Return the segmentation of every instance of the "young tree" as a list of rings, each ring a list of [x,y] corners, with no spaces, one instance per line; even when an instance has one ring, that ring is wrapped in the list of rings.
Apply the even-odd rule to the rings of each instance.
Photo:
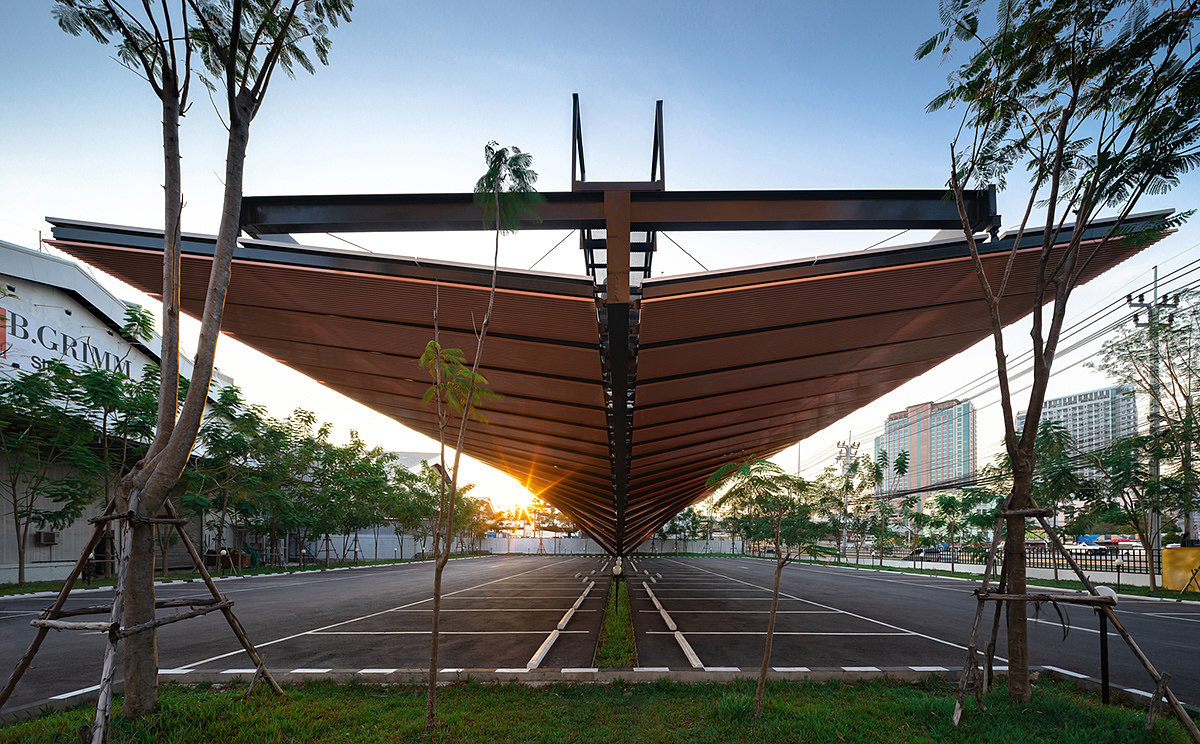
[[[1143,195],[1167,192],[1197,162],[1200,127],[1200,49],[1192,38],[1199,9],[1194,2],[1162,7],[1155,16],[1142,0],[1077,0],[1050,4],[1035,0],[942,0],[942,29],[918,48],[916,56],[922,58],[939,48],[946,54],[965,44],[970,58],[950,75],[949,87],[929,104],[929,111],[960,104],[964,110],[960,132],[950,147],[950,184],[990,316],[1005,429],[1005,445],[1013,467],[1013,488],[1006,507],[1017,510],[1030,506],[1035,461],[1034,446],[1048,382],[1069,298],[1103,242],[1084,241],[1085,231],[1102,210],[1112,210],[1117,218],[1104,238],[1143,241],[1158,238],[1169,225],[1163,223],[1132,236],[1125,222]],[[1008,317],[1001,310],[1022,236],[1037,221],[1044,231],[1035,279],[1031,336],[1034,364],[1024,429],[1017,432],[1003,326]],[[1001,187],[1016,166],[1025,165],[1031,177],[1025,209],[1004,271],[986,271],[962,196],[967,185],[998,182]],[[1007,606],[1010,694],[1021,702],[1030,700],[1026,607],[1019,601]],[[1027,592],[1023,541],[1008,539],[1005,544],[1005,568],[1010,594]],[[1008,535],[1023,535],[1023,516],[1009,518]],[[1069,218],[1076,226],[1068,232],[1063,228]]]
[[[728,464],[718,469],[707,481],[707,488],[723,492],[717,503],[719,508],[727,507],[736,512],[753,514],[769,523],[769,534],[774,543],[776,564],[764,651],[755,696],[754,716],[761,716],[766,678],[769,666],[778,606],[780,580],[784,566],[793,560],[793,556],[784,550],[785,539],[811,555],[823,551],[815,539],[815,527],[810,520],[807,507],[799,501],[808,489],[808,483],[797,476],[791,475],[774,463],[764,460],[749,460]]]
[[[103,464],[90,447],[97,434],[81,409],[82,394],[77,373],[64,364],[51,361],[39,370],[19,373],[14,376],[0,376],[0,450],[7,455],[7,466],[0,481],[0,488],[14,528],[18,561],[18,584],[25,584],[27,547],[30,528],[62,529],[80,517],[84,509],[97,495],[98,483],[102,478]]]
[[[437,307],[434,311],[434,338],[428,344],[418,363],[433,377],[433,384],[425,397],[426,402],[435,401],[439,435],[440,469],[438,522],[434,532],[435,561],[432,633],[427,695],[426,730],[432,730],[436,725],[435,701],[442,573],[452,547],[453,510],[458,488],[459,465],[468,424],[473,417],[483,420],[475,403],[498,396],[487,388],[487,381],[478,372],[495,300],[500,238],[502,233],[517,231],[522,217],[536,216],[535,206],[545,199],[533,189],[538,176],[532,169],[532,156],[515,148],[499,148],[494,140],[484,147],[486,170],[474,186],[475,202],[482,207],[484,224],[493,227],[495,236],[492,274],[487,305],[479,328],[473,362],[468,365],[462,350],[442,347],[440,343]],[[458,428],[455,440],[453,465],[448,473],[444,467],[451,412],[458,416]],[[445,534],[444,547],[440,541]]]

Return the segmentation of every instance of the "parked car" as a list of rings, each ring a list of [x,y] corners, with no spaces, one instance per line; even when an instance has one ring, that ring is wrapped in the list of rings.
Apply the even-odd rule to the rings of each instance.
[[[1064,544],[1066,550],[1073,553],[1085,555],[1104,555],[1110,552],[1108,548],[1100,545],[1085,543]]]
[[[908,554],[904,560],[940,560],[942,550],[938,547],[926,547],[915,549]]]

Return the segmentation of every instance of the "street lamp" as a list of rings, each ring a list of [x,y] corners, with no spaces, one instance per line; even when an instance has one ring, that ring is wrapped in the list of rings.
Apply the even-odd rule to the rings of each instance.
[[[1117,571],[1117,591],[1120,592],[1121,588],[1121,571],[1123,564],[1123,559],[1119,556],[1114,560],[1114,565]]]
[[[225,562],[228,551],[223,548],[220,551],[220,557],[221,575],[224,576],[225,568]]]

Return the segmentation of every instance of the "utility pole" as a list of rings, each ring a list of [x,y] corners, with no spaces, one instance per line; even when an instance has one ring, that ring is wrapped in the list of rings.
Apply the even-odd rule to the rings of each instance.
[[[838,443],[838,450],[837,461],[842,464],[843,484],[843,507],[841,537],[841,547],[846,547],[848,540],[849,492],[849,479],[852,467],[858,451],[859,443],[852,441],[852,433],[848,432],[847,439]]]
[[[1151,435],[1155,443],[1155,449],[1151,452],[1150,474],[1153,481],[1157,486],[1160,475],[1160,465],[1157,452],[1157,443],[1161,428],[1161,394],[1162,382],[1161,378],[1159,344],[1154,329],[1158,327],[1160,312],[1165,309],[1173,309],[1178,306],[1178,295],[1173,300],[1165,295],[1160,299],[1158,291],[1158,266],[1153,267],[1153,279],[1151,299],[1147,302],[1144,294],[1140,294],[1135,302],[1131,294],[1126,296],[1129,307],[1146,310],[1147,320],[1143,323],[1140,319],[1140,313],[1135,313],[1134,320],[1135,326],[1150,329],[1152,373],[1151,382],[1150,408],[1148,415]],[[1148,531],[1150,536],[1149,557],[1152,572],[1156,569],[1155,560],[1161,547],[1161,511],[1155,506],[1150,509],[1148,516]],[[1166,322],[1170,323],[1173,319],[1171,315]]]

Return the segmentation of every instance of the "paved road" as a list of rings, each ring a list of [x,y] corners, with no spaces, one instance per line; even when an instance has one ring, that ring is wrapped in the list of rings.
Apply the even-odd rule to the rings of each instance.
[[[961,668],[976,606],[973,582],[935,577],[793,564],[784,569],[772,662],[776,668],[873,667]],[[638,561],[640,574],[658,579],[648,585],[705,667],[756,668],[761,660],[775,562],[749,559],[663,557]],[[1190,603],[1120,599],[1117,615],[1158,669],[1172,673],[1172,687],[1183,701],[1200,705],[1200,606]],[[1031,663],[1099,678],[1099,622],[1091,609],[1063,606],[1071,628],[1065,640],[1057,613],[1047,606],[1036,612],[1031,608]],[[644,589],[638,580],[632,586],[641,664],[686,668],[688,659]],[[1147,674],[1116,631],[1108,630],[1112,684],[1135,690],[1154,689]],[[998,646],[998,666],[1003,665],[1007,649],[1002,625]]]
[[[234,610],[272,669],[369,669],[382,671],[428,668],[433,568],[429,563],[400,566],[250,578],[218,583],[223,593],[235,601]],[[594,579],[595,585],[539,666],[549,667],[591,666],[609,578],[600,572],[602,562],[594,558],[499,556],[448,562],[443,579],[442,627],[439,664],[443,668],[525,668],[560,620]],[[96,684],[105,642],[99,633],[53,630],[4,711],[40,704]],[[226,671],[254,669],[219,612],[161,627],[158,638],[161,669],[166,676],[181,670]],[[27,623],[52,600],[41,598],[0,600],[0,667],[7,671],[21,656],[35,632]],[[206,591],[201,583],[159,586],[158,598],[201,596]],[[99,604],[112,598],[110,591],[73,596],[67,607]],[[159,616],[178,611],[166,608]]]
[[[219,584],[273,670],[352,670],[368,679],[374,674],[427,667],[432,575],[430,564],[245,579]],[[941,578],[795,565],[785,568],[773,665],[778,670],[845,668],[960,668],[974,610],[973,583]],[[441,665],[451,669],[523,669],[533,663],[544,669],[590,669],[609,579],[604,560],[577,557],[497,556],[451,562],[446,569]],[[657,557],[633,560],[639,578],[630,582],[641,668],[757,669],[761,657],[774,563],[750,559]],[[1122,600],[1117,612],[1159,668],[1173,673],[1172,687],[1185,702],[1200,703],[1200,676],[1195,669],[1200,605]],[[53,632],[5,711],[29,706],[90,687],[97,682],[104,641],[98,633]],[[166,676],[182,672],[246,674],[250,664],[218,613],[164,627],[159,634],[160,663]],[[1091,610],[1070,609],[1071,631],[1064,641],[1054,612],[1046,607],[1033,625],[1033,663],[1098,677],[1098,630]],[[34,634],[27,621],[51,601],[44,598],[0,599],[0,669],[10,669]],[[1117,635],[1110,637],[1114,685],[1145,690],[1149,680]],[[543,658],[537,655],[564,615],[593,581],[596,582]],[[643,587],[644,580],[695,655],[690,659]],[[198,596],[204,591],[200,584],[160,586],[159,597]],[[69,606],[102,603],[109,592],[78,594]]]

